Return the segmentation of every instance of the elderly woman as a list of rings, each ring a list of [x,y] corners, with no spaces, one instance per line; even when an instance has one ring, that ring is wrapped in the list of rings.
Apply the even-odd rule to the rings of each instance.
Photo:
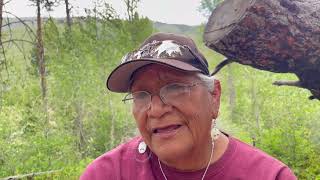
[[[297,179],[286,165],[255,148],[248,145],[225,133],[221,133],[216,127],[216,120],[219,110],[221,89],[219,81],[210,76],[206,59],[198,50],[195,44],[190,38],[174,34],[158,33],[148,38],[137,50],[127,54],[122,60],[120,65],[113,70],[107,81],[107,88],[113,92],[128,93],[122,101],[132,104],[132,113],[141,135],[99,157],[90,164],[81,177],[82,180],[108,179],[113,180],[175,180],[184,179],[229,180],[233,179],[254,180],[292,180]]]

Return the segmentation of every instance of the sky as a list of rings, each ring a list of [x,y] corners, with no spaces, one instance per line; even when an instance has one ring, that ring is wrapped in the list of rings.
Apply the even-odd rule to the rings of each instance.
[[[140,0],[138,11],[140,15],[145,16],[154,21],[157,21],[172,24],[198,25],[205,22],[206,18],[197,10],[200,4],[200,0]],[[5,6],[5,10],[10,12],[14,14],[19,17],[32,17],[36,15],[36,9],[29,0],[12,0],[7,4]],[[70,0],[70,2],[73,6],[72,15],[76,16],[85,15],[84,8],[94,8],[94,0]],[[125,17],[125,5],[122,0],[104,0],[113,6],[120,15],[120,17]],[[63,3],[61,6],[54,8],[54,12],[42,12],[44,16],[65,17],[65,8]]]

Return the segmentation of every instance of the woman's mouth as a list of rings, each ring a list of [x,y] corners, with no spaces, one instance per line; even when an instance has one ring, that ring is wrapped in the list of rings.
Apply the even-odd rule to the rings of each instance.
[[[155,127],[152,131],[153,135],[163,138],[169,138],[174,136],[182,126],[183,125],[170,125],[168,126],[156,128]]]

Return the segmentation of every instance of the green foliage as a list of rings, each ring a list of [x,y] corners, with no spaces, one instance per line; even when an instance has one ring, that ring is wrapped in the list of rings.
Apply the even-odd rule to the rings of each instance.
[[[288,121],[282,126],[278,127],[268,130],[264,130],[262,135],[260,136],[260,140],[259,147],[265,151],[269,154],[279,159],[287,164],[296,174],[300,179],[315,179],[317,175],[320,175],[320,164],[317,162],[320,162],[320,158],[316,151],[314,146],[310,140],[311,135],[309,130],[302,126],[296,125],[300,123],[288,125]]]
[[[319,102],[308,100],[309,92],[304,90],[290,87],[277,87],[272,85],[272,82],[281,79],[295,80],[297,78],[290,74],[278,74],[262,71],[236,64],[231,64],[231,71],[226,67],[219,73],[218,78],[222,81],[223,91],[221,114],[219,120],[224,122],[221,124],[222,128],[245,141],[251,144],[255,141],[256,146],[276,158],[288,165],[300,179],[314,179],[320,174],[319,169],[320,156],[319,151],[319,133],[315,129],[319,128],[319,112],[317,106]],[[230,106],[230,85],[229,76],[233,77],[233,84],[235,92],[234,99],[235,103],[234,107]]]
[[[32,46],[25,47],[27,62],[14,46],[8,50],[9,58],[7,70],[9,74],[6,79],[0,79],[1,90],[0,129],[0,177],[37,172],[55,170],[61,170],[52,174],[37,176],[36,179],[77,179],[88,163],[100,155],[137,134],[134,121],[129,108],[121,103],[122,94],[109,93],[105,86],[106,77],[117,64],[123,55],[129,51],[136,48],[143,40],[153,32],[152,23],[146,18],[142,18],[135,14],[131,21],[118,19],[115,13],[110,6],[102,6],[102,9],[93,11],[88,17],[75,20],[70,30],[50,18],[44,25],[45,58],[47,67],[48,95],[48,110],[46,114],[43,108],[36,66],[32,60]],[[297,78],[290,74],[276,74],[258,70],[238,64],[233,64],[220,71],[217,76],[222,85],[222,101],[218,125],[224,131],[250,144],[255,143],[257,147],[286,163],[292,169],[300,179],[320,179],[320,139],[319,102],[308,100],[309,92],[304,90],[290,87],[276,87],[272,85],[273,81],[281,79],[295,80]],[[203,26],[194,27],[158,25],[158,31],[166,30],[172,32],[184,33],[193,37],[198,45],[201,52],[207,57],[212,71],[215,66],[222,60],[222,56],[205,47],[202,42]],[[232,97],[232,90],[234,90],[234,104],[230,104]],[[22,34],[17,28],[16,33]],[[1,74],[5,74],[2,68]]]
[[[224,1],[222,0],[202,0],[200,1],[200,5],[198,9],[198,10],[203,13],[204,16],[209,17],[214,9],[218,6],[217,5],[221,3],[222,2]]]
[[[71,30],[49,18],[44,25],[45,58],[47,69],[48,95],[48,110],[44,111],[39,84],[37,65],[32,59],[34,52],[33,47],[28,47],[30,54],[26,55],[29,61],[23,61],[23,54],[17,56],[14,50],[10,54],[10,64],[9,68],[10,78],[6,85],[6,90],[1,97],[3,101],[0,112],[0,177],[54,170],[62,170],[53,174],[37,176],[37,179],[77,179],[87,164],[98,156],[113,148],[127,139],[136,135],[135,123],[130,114],[130,109],[121,104],[122,95],[116,95],[107,93],[105,83],[107,74],[118,64],[122,56],[127,52],[137,47],[153,30],[152,23],[146,18],[141,18],[136,14],[131,21],[118,19],[116,15],[110,16],[104,13],[112,11],[100,9],[99,13],[95,10],[96,16],[88,16],[82,19],[74,20]]]

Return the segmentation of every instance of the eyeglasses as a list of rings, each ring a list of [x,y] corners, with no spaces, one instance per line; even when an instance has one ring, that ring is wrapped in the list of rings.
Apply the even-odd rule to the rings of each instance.
[[[159,94],[160,99],[161,98],[162,102],[168,105],[177,106],[182,104],[182,103],[187,101],[190,96],[191,90],[192,87],[196,86],[201,83],[199,82],[197,83],[190,84],[178,83],[172,83],[164,86],[160,89]],[[133,109],[139,109],[139,111],[145,111],[151,107],[152,94],[146,91],[135,91],[137,92],[130,93],[126,95],[122,101],[126,104],[132,104]]]

